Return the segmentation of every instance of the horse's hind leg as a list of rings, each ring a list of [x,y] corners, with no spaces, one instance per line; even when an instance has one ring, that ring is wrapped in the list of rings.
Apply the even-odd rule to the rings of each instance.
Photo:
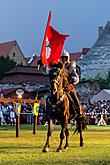
[[[48,127],[47,138],[46,143],[42,151],[43,152],[48,152],[50,148],[50,139],[53,129],[53,123],[52,119],[48,121]]]
[[[82,129],[82,125],[80,119],[81,118],[77,119],[80,121],[77,121],[79,126],[77,127],[80,129],[78,129],[80,136],[80,147],[82,147],[84,145],[83,140]]]
[[[69,145],[68,143],[69,135],[69,131],[67,127],[65,131],[66,139],[66,143],[64,147],[64,149],[68,149]]]
[[[83,140],[82,131],[80,131],[80,147],[82,147],[84,145]]]

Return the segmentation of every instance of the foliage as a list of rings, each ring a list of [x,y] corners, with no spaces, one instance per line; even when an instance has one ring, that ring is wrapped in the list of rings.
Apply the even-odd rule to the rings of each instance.
[[[108,72],[108,75],[106,79],[103,78],[98,75],[97,77],[93,78],[84,78],[80,81],[84,82],[89,81],[90,82],[94,82],[95,81],[99,83],[100,84],[100,88],[103,89],[110,89],[110,72]]]
[[[108,77],[105,79],[104,79],[101,77],[97,77],[95,80],[100,83],[100,88],[103,89],[109,89],[110,87],[110,79]]]
[[[0,78],[1,80],[4,76],[4,74],[12,69],[16,66],[16,62],[15,62],[9,58],[10,57],[4,58],[2,55],[0,58]]]
[[[75,165],[106,165],[110,164],[110,126],[105,127],[103,126],[97,127],[99,126],[88,126],[88,129],[83,133],[84,139],[84,147],[79,147],[79,135],[73,135],[73,128],[69,127],[70,131],[70,136],[69,138],[70,146],[68,150],[64,150],[64,148],[62,153],[57,153],[55,152],[59,144],[60,131],[60,126],[55,126],[55,130],[51,138],[50,144],[51,148],[50,152],[48,153],[42,153],[42,149],[45,143],[47,131],[47,127],[43,126],[38,126],[38,130],[36,131],[36,135],[33,135],[32,126],[22,126],[21,124],[20,136],[19,138],[15,138],[15,127],[13,126],[0,126],[0,165],[12,165],[10,164],[17,165],[38,165],[42,164],[49,165],[55,164],[56,165],[61,165],[65,164],[70,165],[68,164]]]

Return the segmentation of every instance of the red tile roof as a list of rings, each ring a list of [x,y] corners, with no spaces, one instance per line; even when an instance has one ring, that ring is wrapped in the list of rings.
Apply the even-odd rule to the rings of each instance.
[[[41,57],[39,57],[35,55],[33,58],[32,63],[31,61],[30,66],[37,66],[37,63],[40,58]]]
[[[4,78],[1,81],[0,79],[0,83],[4,83],[17,84],[24,84],[29,83],[34,84],[38,83],[42,85],[49,85],[49,77],[45,75],[39,71],[38,72],[37,67],[25,66],[20,66],[18,67],[17,67],[6,73]]]
[[[14,45],[18,44],[17,43],[16,41],[8,41],[10,42],[1,43],[0,46],[0,56],[2,56],[7,57],[8,55],[8,54]]]
[[[70,54],[70,60],[73,61],[78,61],[82,54],[82,52],[76,52],[72,53],[68,53]],[[32,60],[32,62],[28,65],[31,66],[37,66],[37,61],[38,61],[40,57],[35,55]],[[83,54],[86,54],[89,50],[91,48],[83,48]],[[32,58],[28,58],[28,62],[30,59]]]
[[[69,53],[70,55],[70,60],[73,61],[78,61],[81,56],[82,53],[80,52],[75,52],[73,53]]]
[[[77,52],[73,53],[70,53],[69,52],[71,61],[76,60],[74,61],[78,61],[81,56],[81,52]],[[30,66],[37,66],[37,61],[38,61],[40,57],[35,55],[33,58],[32,62],[28,65]],[[30,58],[29,59],[30,61]]]
[[[13,69],[5,73],[7,74],[5,75],[14,74],[16,73],[17,74],[21,73],[22,74],[26,73],[24,74],[37,74],[41,75],[42,73],[36,68],[38,67],[32,66],[18,66]]]
[[[83,48],[82,50],[82,54],[87,54],[90,49],[91,48]]]

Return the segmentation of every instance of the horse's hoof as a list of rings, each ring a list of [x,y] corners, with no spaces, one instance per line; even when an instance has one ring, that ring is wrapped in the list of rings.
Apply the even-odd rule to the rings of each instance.
[[[69,149],[69,146],[64,146],[64,149]]]
[[[56,152],[62,152],[62,149],[57,149]]]
[[[42,150],[42,152],[49,152],[49,147],[44,147]]]
[[[83,147],[84,143],[80,143],[80,147]]]

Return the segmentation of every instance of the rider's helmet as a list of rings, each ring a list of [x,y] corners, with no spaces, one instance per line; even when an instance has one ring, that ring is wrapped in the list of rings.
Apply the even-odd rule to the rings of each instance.
[[[66,62],[70,63],[70,57],[69,53],[65,50],[64,50],[61,57],[62,61],[66,61]]]

